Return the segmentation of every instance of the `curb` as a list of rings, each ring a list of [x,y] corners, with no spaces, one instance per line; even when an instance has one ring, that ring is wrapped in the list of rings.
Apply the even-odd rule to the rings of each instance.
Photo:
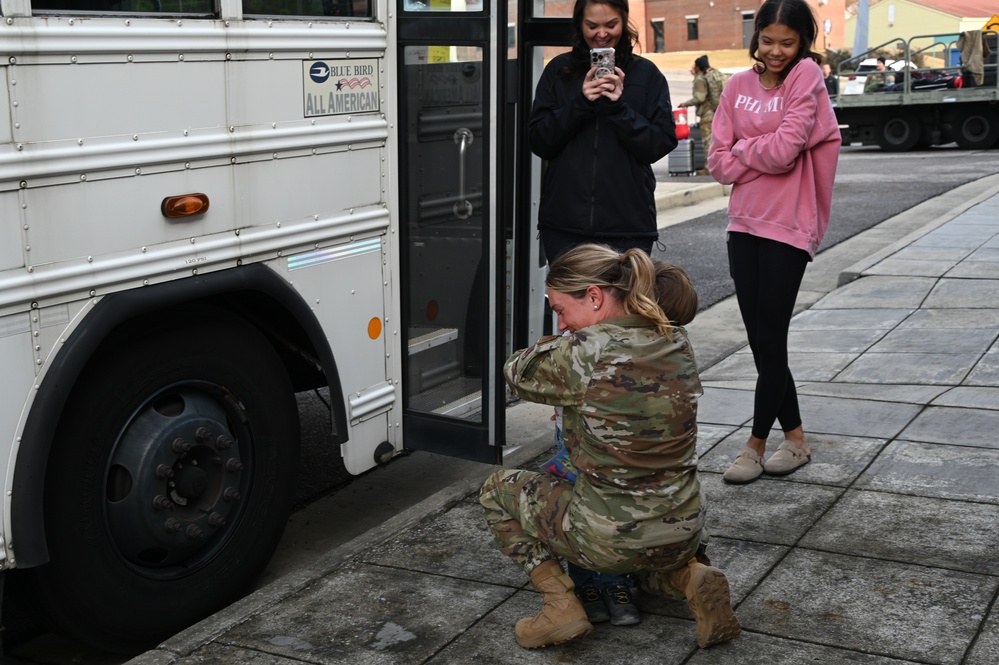
[[[999,175],[991,175],[961,186],[947,193],[929,200],[935,207],[950,206],[946,211],[920,227],[887,246],[869,255],[839,273],[837,288],[863,277],[863,273],[897,252],[909,246],[915,241],[947,223],[970,208],[999,193]],[[907,214],[915,212],[925,204],[921,204],[888,221],[904,217]]]
[[[710,199],[728,195],[731,190],[731,185],[723,185],[716,182],[692,185],[665,183],[659,185],[655,194],[656,210],[660,213],[674,208],[694,205]]]
[[[547,429],[551,407],[518,401],[507,410],[507,425],[513,439],[527,440],[520,445],[504,449],[504,464],[487,466],[479,472],[457,481],[346,543],[330,550],[310,564],[279,578],[166,640],[157,647],[131,659],[124,665],[171,665],[213,642],[230,629],[268,610],[273,606],[315,583],[319,579],[333,572],[355,557],[389,540],[408,528],[445,512],[480,488],[487,476],[501,468],[522,468],[554,445],[553,430]],[[529,433],[541,432],[531,439]]]

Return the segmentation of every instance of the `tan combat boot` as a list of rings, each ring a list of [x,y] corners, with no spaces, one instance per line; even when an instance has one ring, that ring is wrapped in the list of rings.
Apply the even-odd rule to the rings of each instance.
[[[731,606],[728,582],[723,572],[717,568],[703,564],[692,558],[685,567],[670,572],[670,582],[678,589],[683,591],[696,622],[697,640],[699,647],[704,648],[733,639],[741,633],[741,626]]]
[[[593,630],[582,605],[574,593],[574,584],[556,560],[548,560],[534,569],[530,575],[532,585],[543,594],[543,609],[537,616],[518,620],[515,629],[516,643],[525,648],[536,648],[557,644],[587,635]]]

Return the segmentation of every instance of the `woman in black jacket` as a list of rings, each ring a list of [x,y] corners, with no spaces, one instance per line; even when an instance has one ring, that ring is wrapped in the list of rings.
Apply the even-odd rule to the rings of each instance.
[[[628,19],[628,0],[576,0],[573,12],[575,35],[572,51],[553,58],[545,69],[538,85],[529,125],[529,138],[532,151],[545,161],[538,226],[549,263],[567,248],[586,242],[606,243],[621,252],[637,247],[649,253],[658,236],[654,195],[655,179],[651,166],[678,146],[668,87],[665,77],[653,63],[632,53],[638,34]],[[595,77],[596,67],[591,66],[590,48],[609,47],[615,50],[615,71],[602,77]]]

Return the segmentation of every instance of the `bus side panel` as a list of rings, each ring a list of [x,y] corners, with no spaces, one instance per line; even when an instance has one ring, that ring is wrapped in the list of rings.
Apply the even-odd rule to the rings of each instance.
[[[19,140],[30,142],[84,139],[81,148],[89,148],[92,141],[105,137],[140,135],[167,130],[169,136],[182,138],[182,130],[226,126],[224,61],[135,62],[125,66],[115,63],[20,65],[16,67],[19,133]],[[60,101],[53,103],[55,93]]]
[[[0,317],[0,358],[4,358],[3,373],[3,381],[0,381],[0,421],[5,429],[0,434],[0,459],[10,460],[6,467],[9,472],[13,472],[13,460],[11,454],[18,433],[17,429],[26,398],[32,394],[32,388],[35,382],[36,363],[32,345],[32,329],[38,327],[32,325],[31,314],[24,312]],[[10,504],[6,501],[2,522],[6,523]],[[10,478],[5,478],[4,488],[10,488]]]
[[[132,261],[142,262],[155,253],[154,246],[166,243],[190,243],[189,239],[229,233],[236,229],[282,225],[288,232],[317,224],[314,216],[353,207],[377,205],[381,199],[379,150],[354,150],[291,158],[273,158],[232,166],[194,169],[128,177],[128,186],[123,188],[121,179],[89,180],[72,184],[24,190],[29,223],[30,259],[33,265],[45,265],[87,256],[94,246],[93,237],[101,237],[101,254],[131,253]],[[160,209],[165,196],[199,192],[209,196],[210,210],[198,216],[174,220],[165,218]],[[20,237],[11,236],[10,249],[0,249],[0,258],[20,246]],[[208,268],[214,257],[198,255],[201,269]],[[4,224],[4,235],[18,233],[17,226]],[[176,269],[189,269],[186,258],[177,262]],[[86,217],[86,223],[75,222]]]
[[[23,245],[22,238],[22,224],[17,191],[0,192],[0,272],[14,268],[22,268],[24,264],[22,249]]]
[[[1,68],[3,73],[0,77],[0,145],[12,142],[11,125],[11,107],[8,87],[10,83],[8,79],[9,75],[9,69],[6,65]]]
[[[401,449],[401,440],[393,423],[401,421],[401,396],[398,378],[390,373],[392,349],[399,344],[399,325],[388,317],[384,273],[388,252],[385,235],[376,235],[325,249],[296,254],[272,265],[282,271],[313,308],[324,329],[337,331],[329,339],[337,363],[350,423],[349,441],[342,448],[345,468],[356,475],[376,465],[375,451],[378,443],[389,440],[395,449]]]

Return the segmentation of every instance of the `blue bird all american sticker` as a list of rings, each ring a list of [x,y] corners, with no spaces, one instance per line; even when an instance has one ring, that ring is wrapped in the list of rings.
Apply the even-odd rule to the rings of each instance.
[[[379,60],[373,59],[362,60],[313,60],[303,61],[304,103],[304,117],[311,117],[342,114],[380,112]]]

